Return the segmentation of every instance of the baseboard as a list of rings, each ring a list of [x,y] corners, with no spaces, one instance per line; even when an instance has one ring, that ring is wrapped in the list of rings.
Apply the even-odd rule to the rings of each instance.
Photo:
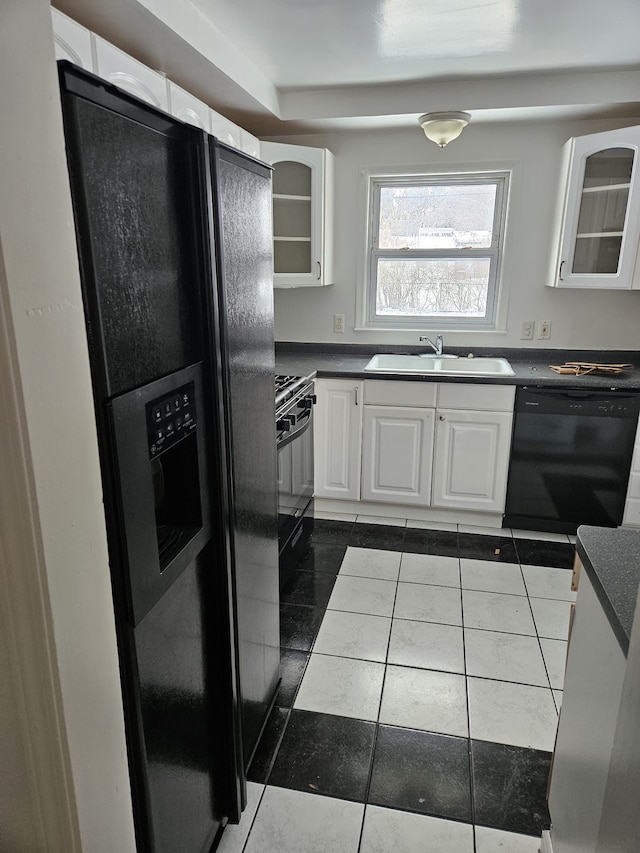
[[[319,511],[393,518],[405,518],[425,522],[462,524],[496,529],[502,527],[503,513],[484,513],[457,509],[453,510],[417,507],[409,505],[390,504],[366,501],[341,500],[315,497],[315,509]]]
[[[551,838],[551,834],[549,830],[543,830],[542,835],[540,849],[540,853],[553,853],[552,843]]]

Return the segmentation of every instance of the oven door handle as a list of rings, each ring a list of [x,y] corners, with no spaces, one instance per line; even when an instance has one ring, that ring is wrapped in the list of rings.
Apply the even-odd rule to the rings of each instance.
[[[278,440],[277,445],[278,450],[289,444],[306,432],[312,424],[312,409],[310,408],[302,426],[294,431],[286,433],[282,439]],[[303,416],[302,414],[298,416],[298,424]]]

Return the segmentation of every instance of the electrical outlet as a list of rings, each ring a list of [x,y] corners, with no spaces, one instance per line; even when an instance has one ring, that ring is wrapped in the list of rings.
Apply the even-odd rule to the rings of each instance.
[[[534,336],[534,321],[525,321],[522,323],[521,334],[521,340],[532,340]]]
[[[540,340],[546,340],[550,339],[551,333],[551,321],[544,320],[540,320],[538,323],[538,327],[537,338]]]
[[[333,323],[333,329],[334,333],[344,333],[345,329],[345,314],[334,314]]]

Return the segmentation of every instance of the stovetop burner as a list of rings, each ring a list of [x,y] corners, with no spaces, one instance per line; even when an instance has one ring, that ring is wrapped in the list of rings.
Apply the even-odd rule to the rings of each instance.
[[[276,411],[286,402],[292,398],[305,386],[310,382],[310,377],[305,377],[289,375],[275,375],[275,389],[276,395],[275,399],[276,405]]]

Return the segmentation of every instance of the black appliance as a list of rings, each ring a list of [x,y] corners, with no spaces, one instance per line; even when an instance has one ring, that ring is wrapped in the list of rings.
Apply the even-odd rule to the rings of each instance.
[[[281,586],[288,579],[313,530],[314,516],[313,494],[314,490],[314,463],[313,408],[316,402],[313,375],[304,377],[285,375],[277,375],[275,379],[276,397],[276,429],[278,457],[278,525],[280,576]]]
[[[275,433],[270,168],[221,145],[203,133],[143,103],[102,80],[65,62],[59,64],[65,135],[81,271],[101,465],[137,846],[150,853],[203,853],[212,849],[226,820],[238,820],[246,799],[245,771],[276,691],[279,677],[278,556]]]
[[[634,393],[532,388],[519,388],[516,399],[512,450],[508,482],[504,525],[522,529],[572,533],[582,524],[612,527],[618,526],[622,519],[638,417],[640,396]]]

